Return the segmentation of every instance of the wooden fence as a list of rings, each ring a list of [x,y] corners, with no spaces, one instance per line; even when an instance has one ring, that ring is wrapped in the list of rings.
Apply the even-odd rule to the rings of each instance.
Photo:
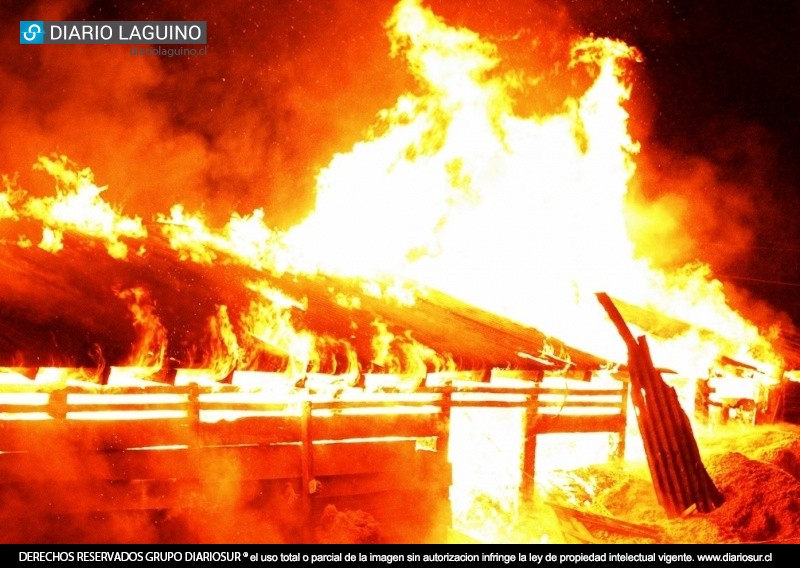
[[[28,385],[0,388],[0,517],[10,529],[4,533],[8,542],[75,541],[113,542],[186,541],[322,542],[327,541],[444,542],[451,523],[449,497],[453,471],[448,456],[451,410],[455,407],[525,408],[523,496],[531,496],[537,435],[558,432],[611,432],[619,434],[618,452],[624,452],[627,399],[626,388],[551,389],[531,380],[505,386],[493,382],[426,387],[407,393],[348,390],[334,395],[299,391],[282,394],[245,392],[232,388],[157,386],[136,387],[62,388],[47,392]],[[111,518],[118,512],[140,515],[155,533],[113,533]],[[89,528],[93,519],[99,523],[87,536],[65,528],[78,518]]]

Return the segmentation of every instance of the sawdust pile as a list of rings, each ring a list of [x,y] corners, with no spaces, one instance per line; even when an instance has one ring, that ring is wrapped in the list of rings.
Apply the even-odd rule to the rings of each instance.
[[[668,519],[657,501],[646,463],[600,464],[557,473],[549,487],[546,499],[585,511],[652,529],[660,535],[656,538],[635,537],[611,531],[594,530],[590,533],[602,542],[623,543],[665,542],[670,543],[800,543],[800,426],[781,424],[777,425],[749,426],[735,425],[711,428],[695,433],[703,461],[709,474],[725,498],[725,502],[716,510],[707,514],[692,513],[680,518]]]

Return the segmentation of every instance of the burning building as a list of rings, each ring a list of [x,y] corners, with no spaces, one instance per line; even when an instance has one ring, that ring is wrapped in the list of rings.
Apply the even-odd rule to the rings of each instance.
[[[131,199],[123,207],[106,198],[113,190],[88,167],[58,153],[37,158],[35,189],[8,175],[0,198],[2,357],[1,440],[5,517],[17,523],[10,540],[83,540],[96,524],[114,541],[443,541],[458,519],[534,500],[536,463],[548,457],[536,441],[540,434],[612,434],[614,459],[625,458],[630,421],[628,353],[595,294],[608,293],[636,334],[648,335],[651,358],[691,410],[697,380],[736,367],[766,390],[782,383],[786,360],[773,332],[741,315],[708,266],[697,262],[666,270],[640,251],[631,234],[629,194],[642,148],[630,132],[629,78],[642,54],[619,39],[578,38],[546,68],[533,74],[505,63],[497,43],[453,25],[416,0],[401,0],[385,19],[391,55],[404,62],[415,84],[382,110],[364,140],[336,153],[315,177],[315,204],[303,219],[287,228],[271,227],[264,207],[227,216],[178,200],[146,217]],[[777,408],[753,396],[765,416],[775,419]],[[504,460],[473,455],[483,446]],[[67,529],[65,519],[78,517],[82,529]]]

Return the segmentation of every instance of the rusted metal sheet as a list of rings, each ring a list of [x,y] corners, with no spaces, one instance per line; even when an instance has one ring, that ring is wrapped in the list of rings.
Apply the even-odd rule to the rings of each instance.
[[[645,337],[634,338],[622,316],[608,295],[600,293],[598,299],[628,347],[631,396],[634,405],[652,479],[659,502],[669,517],[676,517],[693,510],[703,513],[711,512],[722,504],[724,499],[703,465],[689,420],[682,408],[674,389],[666,385],[653,364]]]

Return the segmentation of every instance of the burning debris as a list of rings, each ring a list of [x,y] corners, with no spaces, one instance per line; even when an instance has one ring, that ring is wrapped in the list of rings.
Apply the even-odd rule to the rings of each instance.
[[[323,510],[318,529],[318,542],[323,543],[346,544],[380,544],[380,527],[376,520],[368,512],[351,510],[339,511],[334,505],[329,505]]]
[[[553,472],[549,486],[550,498],[579,510],[617,519],[650,530],[650,535],[611,531],[592,527],[594,535],[605,542],[644,543],[658,542],[677,543],[798,543],[800,535],[796,521],[798,492],[800,488],[796,467],[790,466],[797,461],[797,427],[783,424],[744,427],[740,425],[718,426],[698,430],[698,443],[711,478],[724,496],[724,503],[706,515],[695,514],[671,519],[666,518],[655,494],[646,463],[639,461],[630,461],[623,465],[598,464],[568,471]]]

